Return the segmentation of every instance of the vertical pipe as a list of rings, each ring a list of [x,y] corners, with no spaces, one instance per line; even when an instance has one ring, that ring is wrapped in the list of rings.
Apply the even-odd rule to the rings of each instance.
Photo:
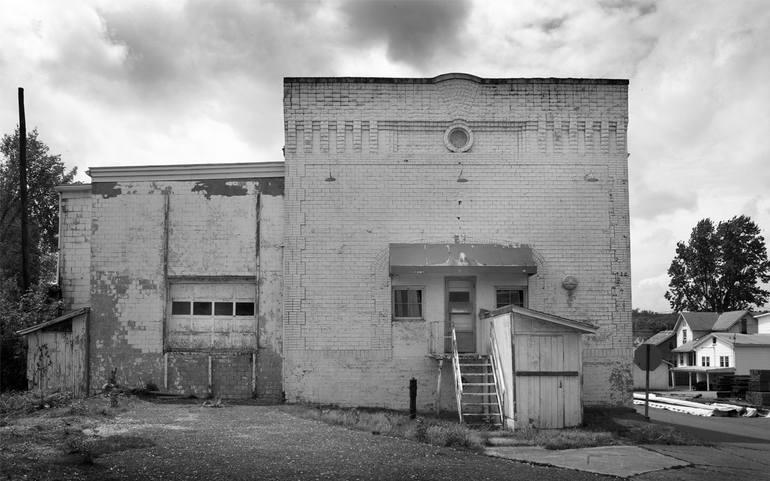
[[[410,409],[410,418],[415,420],[416,416],[416,407],[417,385],[417,381],[415,378],[411,378],[409,384]]]
[[[162,254],[163,272],[163,301],[162,305],[163,333],[163,349],[165,354],[168,343],[168,316],[169,294],[170,288],[168,278],[168,262],[169,240],[169,224],[170,196],[168,190],[163,192],[164,197],[163,238],[163,250]],[[167,387],[167,378],[166,380],[166,389]],[[167,358],[165,362],[167,363]]]
[[[24,103],[24,89],[19,86],[18,91],[19,125],[19,190],[21,217],[20,216],[21,230],[21,246],[22,268],[22,286],[24,293],[28,289],[30,281],[29,277],[28,258],[28,245],[27,206],[27,163],[26,152],[27,148],[26,127]]]
[[[443,357],[438,360],[438,366],[437,383],[435,403],[435,414],[438,416],[440,413],[441,386],[442,370],[444,361]]]
[[[257,356],[257,352],[252,352],[252,387],[251,385],[252,391],[252,396],[256,398],[257,397],[256,386],[256,368]]]
[[[213,396],[212,369],[212,357],[210,353],[208,356],[208,396],[211,397]]]
[[[164,352],[164,390],[168,391],[168,362],[169,354],[168,352]]]
[[[252,393],[253,397],[257,397],[257,371],[256,369],[257,357],[260,341],[259,323],[260,309],[260,305],[262,297],[260,286],[262,285],[261,276],[261,257],[260,253],[261,247],[261,213],[262,209],[261,200],[261,193],[257,193],[256,204],[255,250],[255,287],[256,291],[255,308],[255,319],[254,324],[256,345],[252,354]]]

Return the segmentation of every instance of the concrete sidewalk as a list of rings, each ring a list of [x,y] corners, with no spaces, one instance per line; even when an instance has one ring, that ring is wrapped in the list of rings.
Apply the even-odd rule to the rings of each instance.
[[[499,446],[487,448],[485,452],[489,455],[513,460],[572,469],[626,478],[640,474],[676,467],[688,466],[689,462],[637,446],[613,446],[558,450],[549,450],[541,447],[523,446]]]
[[[714,479],[741,479],[764,480],[770,479],[770,444],[752,443],[721,443],[713,446],[675,446],[669,445],[615,446],[559,450],[548,450],[540,447],[522,446],[496,446],[485,449],[487,455],[536,464],[553,466],[615,476],[623,478],[687,480],[702,480],[706,474],[719,476]],[[647,473],[654,473],[654,476],[643,476]]]

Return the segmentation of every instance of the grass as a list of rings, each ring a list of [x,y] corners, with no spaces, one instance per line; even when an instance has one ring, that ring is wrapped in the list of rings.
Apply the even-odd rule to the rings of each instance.
[[[585,409],[584,425],[576,428],[556,429],[537,429],[529,426],[513,431],[491,429],[483,427],[472,427],[452,421],[423,416],[412,421],[406,414],[395,411],[355,408],[342,408],[333,406],[290,405],[285,408],[297,416],[358,430],[408,439],[438,446],[463,448],[479,452],[488,444],[536,446],[554,450],[582,448],[617,445],[654,444],[685,445],[700,445],[705,444],[668,426],[650,423],[642,417],[629,409]]]
[[[342,408],[330,406],[290,405],[285,407],[289,412],[302,418],[318,420],[330,424],[343,426],[352,429],[370,432],[376,435],[385,435],[403,438],[438,446],[462,448],[474,451],[482,451],[484,446],[483,436],[477,431],[459,423],[433,418],[424,418],[410,419],[408,415],[395,411],[348,408]]]

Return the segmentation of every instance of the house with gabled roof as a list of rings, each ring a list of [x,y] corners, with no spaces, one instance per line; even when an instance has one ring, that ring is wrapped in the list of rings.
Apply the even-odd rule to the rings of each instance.
[[[751,369],[770,369],[770,335],[758,334],[758,321],[747,309],[722,313],[706,312],[681,312],[674,327],[676,334],[676,346],[672,351],[676,356],[676,367],[672,369],[672,375],[678,372],[687,374],[689,387],[692,387],[694,376],[695,382],[706,382],[708,391],[716,374],[728,374],[747,375]]]

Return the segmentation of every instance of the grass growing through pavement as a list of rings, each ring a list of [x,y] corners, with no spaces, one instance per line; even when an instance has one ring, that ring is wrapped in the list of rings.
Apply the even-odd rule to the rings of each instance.
[[[379,434],[403,438],[438,446],[466,448],[475,451],[481,451],[485,445],[483,437],[478,431],[460,423],[433,418],[419,418],[414,420],[410,419],[408,415],[394,411],[346,408],[323,406],[291,405],[286,407],[289,412],[303,418],[316,420],[353,429]]]
[[[513,431],[487,429],[483,427],[472,427],[452,421],[428,417],[412,420],[405,414],[395,411],[300,405],[290,405],[285,408],[297,416],[364,431],[409,439],[434,445],[465,448],[480,452],[486,444],[537,446],[555,450],[617,445],[644,444],[701,445],[700,441],[684,434],[669,426],[649,423],[640,416],[626,409],[586,409],[584,415],[584,426],[576,428],[554,429],[537,429],[529,426]]]

